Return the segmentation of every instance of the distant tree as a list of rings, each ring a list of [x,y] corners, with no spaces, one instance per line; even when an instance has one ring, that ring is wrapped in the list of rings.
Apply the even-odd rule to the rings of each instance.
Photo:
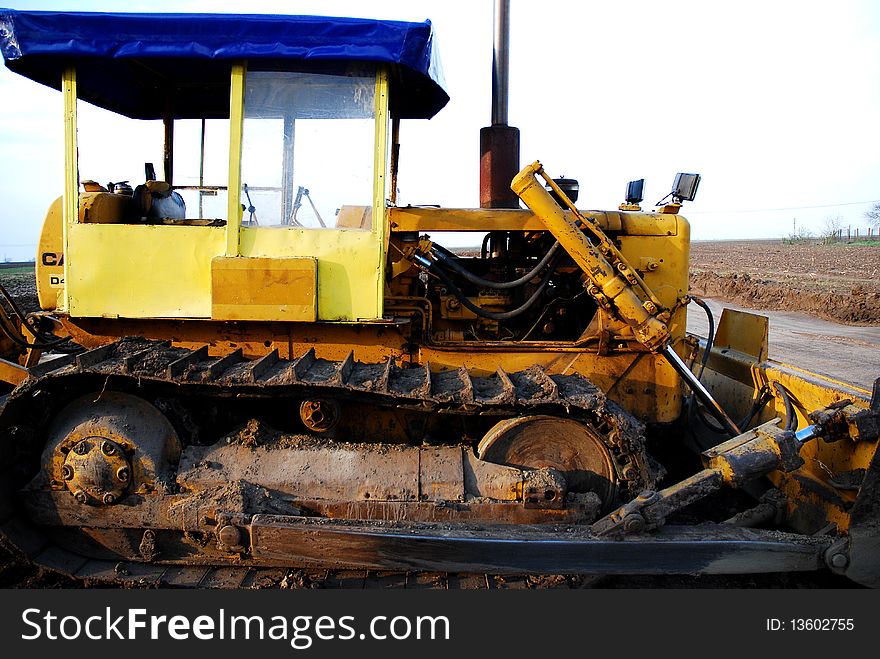
[[[864,213],[864,216],[870,225],[880,230],[880,202],[874,204],[871,208]]]
[[[843,227],[843,218],[838,214],[837,216],[826,216],[823,222],[821,236],[826,242],[835,240]]]
[[[803,225],[795,228],[788,236],[783,238],[783,243],[789,244],[793,244],[811,239],[814,236],[813,232]]]

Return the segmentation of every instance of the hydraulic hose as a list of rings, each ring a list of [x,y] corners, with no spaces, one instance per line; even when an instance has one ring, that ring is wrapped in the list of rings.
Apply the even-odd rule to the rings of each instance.
[[[67,337],[48,340],[42,337],[42,340],[36,340],[30,344],[20,332],[15,331],[14,327],[9,325],[5,313],[0,313],[0,331],[15,343],[21,347],[28,349],[34,348],[41,349],[55,348],[65,342],[71,340]]]
[[[697,375],[697,379],[700,380],[702,376],[714,343],[715,329],[715,324],[714,317],[711,310],[705,301],[698,297],[691,296],[691,300],[703,309],[707,315],[708,325],[707,345],[702,356],[699,373]]]
[[[507,320],[517,317],[530,308],[539,298],[549,284],[552,272],[555,268],[555,264],[549,271],[534,293],[520,307],[504,312],[494,312],[488,311],[471,302],[456,285],[448,274],[438,267],[434,268],[434,263],[421,257],[418,261],[420,265],[439,278],[447,287],[452,294],[467,308],[479,316],[493,320]]]
[[[751,408],[737,425],[740,429],[746,430],[754,418],[772,397],[772,393],[769,386],[765,384],[758,390]],[[708,417],[696,402],[692,400],[688,407],[688,412],[689,418],[695,417],[710,431],[717,434],[728,435],[728,431],[718,425],[714,418]]]
[[[705,406],[732,438],[742,433],[736,424],[691,371],[685,363],[675,352],[671,344],[667,344],[660,352],[693,392],[694,396]]]
[[[18,316],[22,323],[35,338],[34,343],[29,343],[24,335],[8,322],[8,318],[4,312],[0,311],[0,330],[11,340],[20,346],[28,349],[32,348],[43,349],[52,348],[70,339],[69,337],[57,338],[49,338],[38,331],[20,309],[13,298],[4,287],[0,284],[0,294],[10,306],[14,314]]]
[[[486,233],[482,240],[481,247],[481,259],[486,259],[488,255],[488,243],[491,237],[491,233]]]
[[[560,243],[556,242],[536,265],[533,269],[518,279],[505,282],[499,282],[485,279],[474,274],[458,263],[456,258],[449,256],[436,246],[432,247],[432,252],[438,262],[450,268],[471,283],[482,287],[500,290],[506,290],[519,287],[530,281],[542,270],[558,251]]]
[[[784,429],[788,431],[795,431],[797,427],[797,418],[790,392],[780,383],[771,380],[760,388],[750,410],[738,425],[744,429],[748,427],[753,419],[774,394],[783,401],[785,408],[785,418]],[[690,408],[707,429],[718,434],[728,434],[726,430],[716,425],[714,419],[708,418],[694,401]]]
[[[783,401],[786,413],[786,419],[785,430],[793,431],[797,429],[797,419],[790,393],[783,385],[775,381],[771,381],[769,383]]]

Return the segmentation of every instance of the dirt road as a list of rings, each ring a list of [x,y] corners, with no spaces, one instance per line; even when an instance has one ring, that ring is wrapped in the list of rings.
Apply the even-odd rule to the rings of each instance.
[[[777,361],[795,365],[842,382],[853,384],[870,391],[875,379],[880,377],[880,326],[850,326],[820,319],[803,313],[776,311],[755,311],[730,303],[706,298],[718,324],[723,307],[748,311],[769,317],[769,357]],[[706,337],[708,324],[706,316],[701,309],[693,305],[688,310],[688,331]]]

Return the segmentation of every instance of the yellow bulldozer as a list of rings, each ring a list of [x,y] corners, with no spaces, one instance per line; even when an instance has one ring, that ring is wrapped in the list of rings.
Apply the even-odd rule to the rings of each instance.
[[[680,174],[665,204],[645,212],[637,181],[617,211],[578,210],[576,180],[553,178],[539,161],[520,168],[517,133],[506,121],[506,49],[499,48],[493,123],[481,136],[481,209],[397,205],[401,120],[433,117],[448,101],[430,24],[300,16],[105,14],[0,10],[0,51],[9,70],[62,92],[64,113],[65,186],[45,217],[35,266],[40,312],[27,313],[5,295],[0,367],[0,533],[4,542],[35,563],[83,579],[137,579],[177,585],[201,584],[206,569],[223,568],[240,585],[264,570],[298,567],[548,574],[724,574],[831,570],[864,585],[880,583],[880,467],[877,456],[880,395],[773,361],[767,355],[767,318],[727,309],[707,338],[687,335],[689,226],[679,209],[696,194],[699,175]],[[162,122],[161,177],[148,161],[142,181],[100,181],[82,166],[77,117],[85,102],[136,123]],[[448,232],[468,232],[481,247],[468,255],[442,246]],[[113,133],[102,144],[111,156],[121,138]],[[224,177],[209,184],[204,172],[220,168]],[[219,133],[229,149],[209,143]]]

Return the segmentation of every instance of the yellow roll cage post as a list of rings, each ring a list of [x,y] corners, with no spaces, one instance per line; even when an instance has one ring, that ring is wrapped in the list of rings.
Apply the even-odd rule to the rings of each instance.
[[[77,107],[76,72],[74,67],[70,67],[65,70],[62,80],[62,86],[64,121],[64,178],[62,224],[62,242],[64,254],[69,254],[69,244],[70,228],[73,223],[77,221],[78,211],[78,184]],[[69,289],[66,284],[63,289],[63,311],[70,310]],[[64,259],[64,281],[69,283],[69,259]]]
[[[240,234],[242,210],[240,205],[241,195],[241,165],[244,110],[244,94],[246,82],[247,68],[246,63],[240,62],[232,65],[230,80],[230,105],[229,118],[230,138],[228,184],[228,196],[226,232],[226,256],[238,256],[240,252]]]
[[[152,224],[92,223],[79,221],[79,180],[77,160],[77,105],[76,72],[73,66],[65,70],[63,78],[65,153],[65,182],[63,198],[62,240],[64,255],[63,311],[75,318],[183,318],[225,320],[275,320],[355,323],[383,321],[385,255],[388,238],[386,203],[390,116],[387,66],[376,67],[374,90],[373,174],[369,205],[373,220],[369,230],[346,228],[314,230],[299,227],[275,228],[242,225],[241,197],[242,175],[242,144],[248,64],[242,61],[231,64],[229,95],[230,139],[226,227]],[[239,288],[237,295],[216,300],[213,291],[216,286]],[[291,281],[308,290],[288,300],[286,290]],[[252,259],[229,268],[223,259]],[[166,118],[165,136],[173,135],[170,116]],[[172,162],[171,145],[166,144],[166,163]]]

